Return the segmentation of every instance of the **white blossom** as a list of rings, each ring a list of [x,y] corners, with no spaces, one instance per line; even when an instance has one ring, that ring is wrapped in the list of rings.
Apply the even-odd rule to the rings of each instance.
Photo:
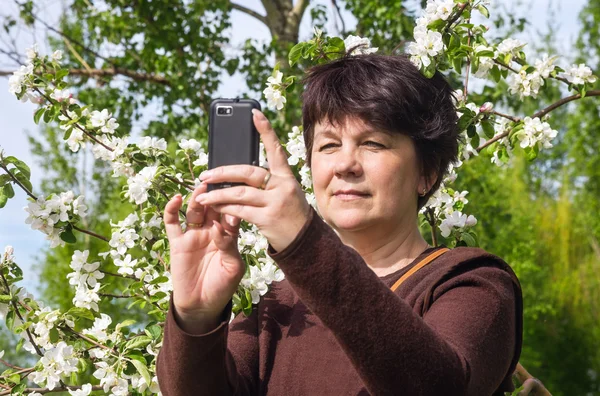
[[[291,133],[288,133],[288,141],[285,147],[291,155],[288,159],[288,165],[297,165],[300,160],[305,160],[306,154],[306,149],[302,132],[298,126],[294,126]]]
[[[281,85],[282,83],[283,74],[280,70],[276,71],[274,77],[273,75],[267,78],[267,85]]]
[[[63,90],[57,89],[55,89],[50,95],[51,98],[59,102],[62,102],[71,98],[72,95],[68,89]]]
[[[142,139],[138,146],[142,151],[153,150],[159,150],[166,151],[167,147],[167,143],[165,139],[161,138],[151,137],[147,136],[142,138]]]
[[[451,14],[453,10],[455,4],[453,0],[429,0],[425,9],[426,17],[429,22],[440,19],[446,21]]]
[[[54,61],[58,61],[62,59],[63,55],[63,52],[60,50],[55,50],[51,56],[51,59]]]
[[[448,237],[450,234],[453,228],[463,228],[467,226],[472,226],[476,225],[477,221],[475,217],[471,215],[466,215],[459,211],[454,211],[442,221],[439,228],[443,237]]]
[[[77,288],[75,297],[73,299],[73,303],[76,307],[80,307],[85,308],[96,311],[99,311],[98,304],[97,304],[100,300],[98,293],[100,286],[98,282],[94,287],[90,289],[86,287],[81,287]]]
[[[377,52],[378,48],[376,47],[371,47],[371,42],[369,38],[362,38],[358,36],[348,35],[344,41],[346,52],[352,55],[364,55],[373,53]]]
[[[541,59],[535,60],[535,67],[540,75],[544,78],[549,78],[550,74],[555,68],[556,66],[553,65],[554,61],[559,58],[557,55],[549,58],[548,54],[544,53]]]
[[[105,342],[109,339],[108,335],[106,331],[108,327],[112,322],[111,318],[108,314],[101,313],[101,318],[95,318],[94,322],[91,329],[87,329],[83,330],[83,334],[90,335],[96,338],[100,343]],[[93,352],[96,354],[98,352]]]
[[[203,151],[200,151],[196,154],[198,155],[198,159],[196,159],[193,163],[194,166],[206,166],[208,163],[208,154]]]
[[[64,341],[60,341],[55,347],[46,350],[40,361],[43,367],[42,371],[34,371],[29,377],[33,382],[39,385],[45,384],[48,389],[53,390],[59,383],[61,378],[69,375],[78,371],[77,365],[78,360],[72,346],[68,346]]]
[[[431,58],[436,56],[442,51],[444,47],[441,33],[423,28],[415,27],[414,34],[415,41],[408,44],[407,51],[411,55],[411,59],[418,68],[422,66],[427,67],[431,62]]]
[[[518,138],[520,141],[520,145],[522,148],[538,146],[540,148],[550,148],[553,146],[551,140],[557,136],[558,132],[552,129],[547,122],[543,122],[537,117],[533,119],[529,117],[524,117],[524,126],[523,133],[519,134]]]
[[[119,124],[117,123],[115,118],[111,118],[106,121],[105,125],[101,127],[101,132],[109,134],[114,134],[115,130],[119,127]]]
[[[130,198],[130,201],[132,201],[139,205],[147,201],[148,197],[148,190],[152,187],[152,182],[157,172],[158,166],[148,166],[141,170],[138,174],[131,178],[127,182],[129,188],[125,195],[125,196]]]
[[[39,53],[38,44],[36,43],[34,43],[32,47],[26,49],[26,51],[25,51],[28,63],[30,63],[38,57],[38,51]]]
[[[287,100],[282,94],[280,90],[276,89],[269,85],[263,92],[267,101],[267,105],[269,109],[274,110],[274,109],[278,110],[282,110]]]
[[[9,263],[14,262],[14,258],[13,253],[14,255],[14,249],[11,245],[7,245],[6,247],[5,245],[4,254],[2,260],[3,263]]]
[[[78,152],[80,148],[84,148],[85,146],[85,141],[84,134],[82,130],[76,128],[72,128],[72,126],[71,125],[72,130],[70,135],[68,139],[67,140],[67,144],[70,150],[74,152]]]
[[[508,38],[502,41],[498,46],[497,49],[500,54],[506,54],[517,55],[519,52],[526,44],[516,39]]]
[[[127,254],[124,259],[115,259],[114,261],[115,265],[119,267],[118,272],[119,274],[126,275],[131,275],[134,273],[133,268],[137,263],[137,258],[136,260],[132,260],[131,254]]]
[[[93,127],[97,128],[105,126],[108,120],[111,118],[112,114],[106,109],[105,109],[101,111],[94,110],[91,114],[90,121]]]
[[[534,98],[538,95],[540,87],[544,85],[544,81],[540,74],[536,71],[528,74],[525,70],[521,70],[518,74],[512,74],[509,80],[509,90],[511,94],[519,94],[521,101],[525,96],[530,96]]]
[[[108,393],[110,388],[118,384],[118,377],[113,367],[109,366],[108,362],[102,361],[94,363],[97,368],[95,372],[91,375],[100,380],[100,385],[103,386],[104,393]]]
[[[196,152],[202,149],[201,145],[197,140],[193,139],[182,139],[179,144],[179,147],[184,150],[189,151]]]
[[[576,65],[574,64],[563,73],[561,73],[561,76],[568,80],[571,84],[580,85],[586,83],[596,83],[597,77],[593,75],[590,68],[584,64]]]
[[[81,389],[73,390],[69,390],[70,395],[75,396],[89,396],[92,390],[92,385],[88,383],[89,384],[86,384],[82,385]]]
[[[250,267],[250,273],[245,275],[241,282],[242,286],[243,286],[250,290],[253,304],[257,304],[260,300],[260,296],[264,295],[268,290],[268,286],[274,281],[280,281],[284,279],[284,274],[280,269],[276,267],[273,260],[269,258],[259,258],[259,264]]]
[[[129,229],[131,228],[113,232],[109,244],[111,247],[115,248],[119,255],[124,255],[127,250],[133,248],[139,238],[139,236],[134,229]]]

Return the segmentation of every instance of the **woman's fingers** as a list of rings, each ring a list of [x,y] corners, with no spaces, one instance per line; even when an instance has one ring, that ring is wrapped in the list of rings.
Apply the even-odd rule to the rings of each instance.
[[[163,219],[165,224],[165,228],[168,238],[172,240],[182,235],[183,233],[179,219],[179,210],[181,206],[182,202],[182,198],[181,194],[177,194],[167,203],[165,207]]]
[[[268,204],[266,195],[266,192],[250,186],[233,186],[233,187],[218,189],[204,194],[198,195],[196,199],[201,205],[208,206],[219,204],[238,204],[251,207],[263,207]]]
[[[205,213],[204,215],[205,210],[204,206],[199,203],[196,199],[197,196],[201,194],[206,192],[207,188],[206,182],[201,184],[201,185],[194,189],[193,193],[188,202],[188,205],[186,213],[186,222],[191,223],[203,224],[205,220]]]
[[[233,237],[237,237],[238,233],[239,233],[240,219],[234,216],[223,214],[221,217],[221,225],[227,234]]]
[[[254,123],[259,133],[265,147],[267,158],[271,171],[288,174],[292,173],[287,161],[287,157],[283,148],[277,136],[270,123],[261,111],[254,109],[252,109]]]
[[[260,188],[269,172],[268,170],[260,167],[248,165],[228,165],[219,167],[203,172],[200,176],[201,180],[206,183],[213,184],[225,182],[234,183],[243,183],[249,186]]]

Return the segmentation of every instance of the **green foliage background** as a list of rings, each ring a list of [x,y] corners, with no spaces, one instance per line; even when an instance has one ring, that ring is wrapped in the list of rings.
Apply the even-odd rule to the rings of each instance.
[[[481,247],[504,258],[515,269],[523,287],[525,303],[525,333],[521,363],[555,395],[600,394],[600,199],[600,113],[597,99],[588,99],[572,103],[551,114],[550,124],[559,131],[558,143],[532,164],[517,155],[508,167],[498,168],[482,155],[462,167],[455,188],[469,190],[467,211],[479,220],[476,230]],[[132,78],[120,73],[100,77],[72,76],[70,81],[78,87],[77,96],[81,102],[94,104],[96,109],[110,108],[121,125],[118,130],[128,134],[148,104],[157,109],[153,120],[142,133],[167,139],[172,154],[179,139],[192,137],[206,142],[207,107],[222,81],[222,73],[240,73],[248,83],[247,96],[258,98],[273,67],[273,59],[285,59],[283,55],[298,40],[298,27],[280,23],[291,11],[291,0],[263,0],[273,41],[263,43],[250,39],[232,56],[223,51],[239,28],[231,26],[231,2],[223,0],[177,0],[141,1],[105,0],[109,11],[92,13],[89,0],[73,0],[69,12],[62,18],[60,28],[77,52],[71,52],[60,35],[50,39],[53,46],[65,52],[64,64],[73,69],[81,69],[80,56],[91,68],[132,70],[147,76],[164,76],[166,82]],[[119,196],[123,181],[110,177],[111,171],[101,162],[94,163],[92,174],[82,174],[82,166],[62,141],[62,131],[52,126],[43,127],[40,139],[30,138],[32,149],[47,174],[41,186],[42,193],[70,190],[93,198],[86,228],[104,235],[110,235],[109,218],[116,222],[129,214]],[[403,2],[399,0],[348,0],[337,4],[358,18],[357,30],[344,32],[370,37],[383,53],[402,50],[402,41],[411,39],[414,14],[419,2]],[[79,234],[77,244],[39,252],[39,277],[44,301],[55,308],[67,309],[75,292],[65,280],[73,250],[89,249],[92,257],[107,248],[103,242]],[[580,15],[581,27],[574,54],[598,74],[600,49],[600,0],[590,0]],[[506,97],[507,87],[501,83],[469,98],[479,104],[490,100],[498,107],[523,117],[565,95],[557,86],[540,98],[523,102]],[[282,137],[300,122],[298,85],[288,96],[288,112],[267,114]],[[104,299],[100,309],[117,321],[140,318],[140,310],[126,308],[130,301]],[[501,8],[491,15],[498,31],[508,34],[522,30],[525,21]],[[15,338],[0,326],[0,350],[6,350],[5,359],[25,367],[29,358],[25,353],[14,353]],[[329,13],[322,5],[309,5],[300,15],[323,27]],[[553,52],[552,36],[541,38],[528,46],[528,59],[534,59],[533,50]],[[105,43],[120,44],[124,50],[117,55],[101,57],[96,53]],[[119,294],[122,285],[118,280],[103,292]],[[23,16],[37,19],[35,1],[32,13]],[[449,75],[457,89],[460,76]],[[282,71],[287,74],[289,66],[282,62]],[[562,59],[561,65],[570,64],[571,59]],[[89,152],[86,161],[94,161]],[[103,268],[116,273],[116,268]]]

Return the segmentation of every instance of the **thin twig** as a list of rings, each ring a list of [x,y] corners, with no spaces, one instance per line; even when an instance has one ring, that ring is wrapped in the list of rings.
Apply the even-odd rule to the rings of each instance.
[[[493,110],[489,113],[496,115],[510,120],[516,123],[517,122],[521,121],[521,119],[520,118],[504,114]]]
[[[82,229],[75,225],[72,225],[73,229],[74,229],[83,233],[93,236],[106,242],[109,242],[109,239],[105,237],[88,230]]]
[[[22,184],[10,171],[7,167],[0,163],[0,168],[1,168],[7,172],[7,173],[11,178],[17,184],[33,199],[37,201],[37,197]]]

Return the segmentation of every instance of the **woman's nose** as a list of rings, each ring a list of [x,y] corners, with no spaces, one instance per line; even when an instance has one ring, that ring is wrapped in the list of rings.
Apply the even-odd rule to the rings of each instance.
[[[347,176],[349,175],[357,177],[361,176],[363,172],[362,166],[358,157],[358,153],[356,151],[349,149],[341,149],[337,154],[335,158],[335,162],[334,169],[336,176]]]

